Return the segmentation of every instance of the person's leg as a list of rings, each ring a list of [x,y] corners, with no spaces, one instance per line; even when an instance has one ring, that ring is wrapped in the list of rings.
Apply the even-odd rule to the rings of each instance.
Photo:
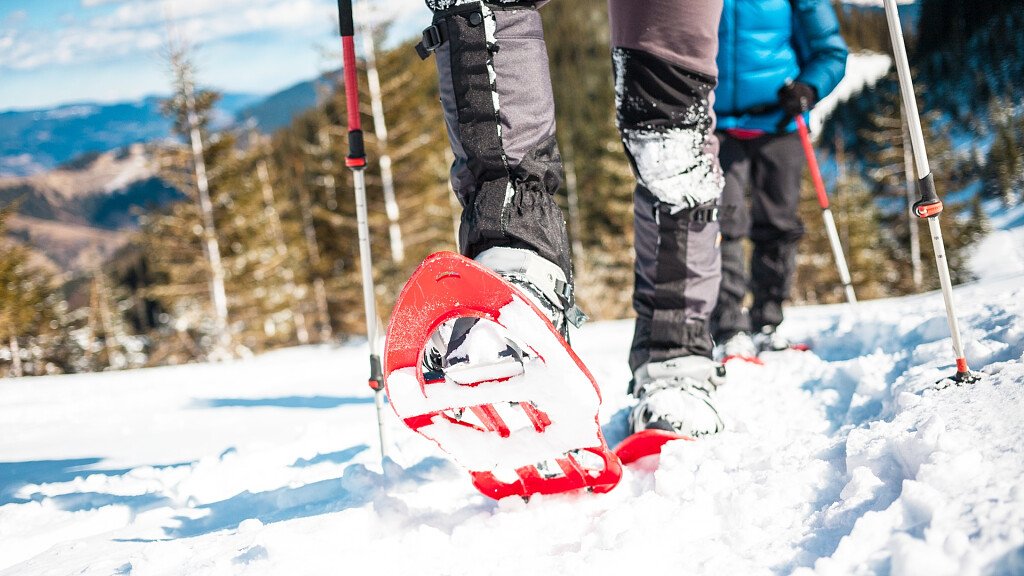
[[[562,163],[555,140],[554,102],[540,16],[532,2],[496,2],[428,0],[427,4],[435,11],[433,26],[424,33],[425,48],[434,53],[439,75],[441,100],[455,160],[452,167],[452,184],[464,208],[459,236],[461,253],[479,259],[506,276],[524,276],[528,270],[543,269],[545,279],[551,264],[556,267],[552,284],[538,287],[545,297],[557,296],[552,304],[561,311],[572,304],[572,275],[565,219],[553,196],[561,185]]]
[[[716,153],[717,142],[711,133],[713,120],[708,103],[715,79],[683,69],[644,52],[623,48],[614,48],[618,95],[617,119],[627,153],[638,180],[635,195],[635,240],[636,250],[634,306],[638,316],[629,362],[633,371],[648,361],[656,362],[687,355],[711,356],[712,344],[707,324],[717,297],[720,272],[716,202],[721,190],[721,176]]]
[[[714,60],[721,0],[694,0],[674,2],[659,0],[609,0],[616,85],[617,121],[625,148],[638,182],[634,196],[636,251],[634,307],[638,315],[629,361],[634,374],[633,391],[639,400],[629,416],[632,430],[665,429],[694,436],[724,429],[709,395],[717,384],[708,320],[717,298],[720,275],[718,240],[717,203],[723,181],[718,163],[712,104],[716,70]]]
[[[758,142],[752,187],[752,225],[750,237],[754,244],[754,252],[751,267],[752,287],[754,302],[750,312],[754,331],[773,330],[783,321],[782,305],[789,297],[796,266],[796,256],[799,239],[804,235],[804,227],[798,213],[801,179],[805,161],[798,135],[796,133],[770,137]]]
[[[712,316],[711,327],[716,343],[721,344],[737,333],[751,331],[750,319],[744,309],[743,302],[749,289],[749,284],[743,240],[748,237],[750,230],[750,211],[747,200],[747,191],[750,181],[751,162],[744,142],[720,132],[718,136],[720,145],[719,157],[725,180],[722,196],[720,201],[719,220],[722,237],[721,247],[722,277],[718,300]]]

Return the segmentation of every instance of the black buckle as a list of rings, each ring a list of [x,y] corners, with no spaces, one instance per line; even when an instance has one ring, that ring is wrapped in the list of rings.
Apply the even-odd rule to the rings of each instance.
[[[719,216],[719,211],[718,207],[708,207],[710,208],[696,209],[691,212],[691,221],[699,223],[709,223],[717,221]]]
[[[422,60],[425,60],[443,44],[445,40],[440,28],[435,25],[433,25],[423,30],[421,42],[416,45],[415,49]]]

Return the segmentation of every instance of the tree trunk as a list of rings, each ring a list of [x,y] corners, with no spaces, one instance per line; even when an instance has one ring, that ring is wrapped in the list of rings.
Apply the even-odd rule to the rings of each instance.
[[[322,342],[330,339],[332,335],[324,281],[320,274],[321,256],[314,226],[312,201],[304,182],[298,186],[299,201],[304,233],[311,271],[314,300],[317,309],[318,331]]]
[[[9,346],[12,357],[12,362],[11,375],[14,377],[19,377],[23,376],[23,370],[20,355],[20,348],[17,339],[14,335],[11,335],[9,339]]]
[[[210,268],[210,291],[215,317],[215,357],[230,357],[230,337],[228,333],[228,306],[225,285],[225,276],[215,224],[204,155],[204,150],[196,107],[194,89],[189,70],[182,67],[175,71],[181,75],[185,101],[196,187],[203,224],[203,234],[205,250]]]
[[[916,183],[918,178],[913,156],[913,151],[905,113],[901,105],[901,111],[903,142],[904,160],[906,180],[907,212],[911,251],[912,272],[915,289],[920,290],[923,283],[923,278],[920,237],[919,233],[918,218],[913,212],[913,205],[917,199]]]
[[[369,26],[363,25],[361,29],[363,40],[368,82],[375,133],[378,145],[379,160],[386,211],[389,222],[389,235],[392,259],[396,263],[401,263],[405,257],[405,248],[399,223],[400,213],[395,191],[392,169],[392,160],[388,151],[388,135],[382,100],[382,95],[378,71],[376,65],[373,31]]]

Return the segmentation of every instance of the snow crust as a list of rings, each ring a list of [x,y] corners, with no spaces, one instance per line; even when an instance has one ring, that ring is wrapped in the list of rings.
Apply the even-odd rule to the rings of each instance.
[[[767,356],[764,367],[733,362],[717,398],[728,430],[712,438],[668,444],[658,466],[649,459],[627,469],[620,487],[605,495],[577,494],[492,502],[472,489],[468,476],[427,440],[404,429],[389,408],[385,410],[392,461],[380,465],[372,392],[366,388],[365,346],[309,347],[271,353],[240,363],[0,381],[0,575],[97,574],[319,574],[371,570],[380,574],[615,574],[660,571],[684,574],[1022,574],[1024,567],[1024,282],[1022,275],[962,286],[956,292],[969,360],[986,375],[980,383],[964,387],[935,385],[954,369],[941,298],[936,294],[860,304],[790,309],[783,329],[787,336],[812,344],[813,352],[788,351]],[[575,335],[575,346],[603,388],[601,423],[611,443],[624,438],[630,398],[625,395],[630,321],[593,324]]]

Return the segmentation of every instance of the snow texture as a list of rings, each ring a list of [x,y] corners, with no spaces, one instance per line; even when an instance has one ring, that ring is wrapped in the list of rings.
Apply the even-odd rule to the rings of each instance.
[[[523,574],[605,574],[618,576],[635,571],[687,574],[1022,574],[1024,563],[1024,275],[964,285],[956,291],[969,360],[985,379],[967,387],[935,385],[954,368],[940,295],[790,310],[782,329],[789,338],[810,343],[814,351],[769,353],[763,367],[734,361],[717,396],[727,430],[713,438],[668,444],[657,468],[649,459],[627,469],[620,487],[605,495],[578,494],[492,501],[473,490],[468,477],[427,440],[407,431],[386,408],[391,462],[381,466],[372,396],[365,384],[366,345],[293,348],[238,362],[88,375],[6,380],[0,386],[0,575],[320,574],[369,570],[379,574]],[[630,399],[625,393],[630,321],[593,324],[575,335],[574,345],[603,388],[602,425],[611,443],[623,439]]]

